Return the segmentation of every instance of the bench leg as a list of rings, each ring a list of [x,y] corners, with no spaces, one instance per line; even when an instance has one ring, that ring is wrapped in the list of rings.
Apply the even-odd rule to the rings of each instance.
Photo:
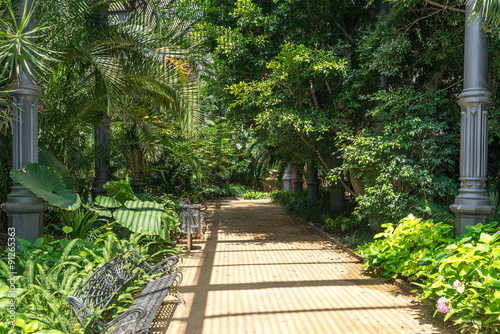
[[[175,277],[174,281],[173,281],[170,289],[181,303],[185,305],[186,303],[185,299],[181,296],[178,290],[178,286],[179,286],[183,278],[182,273],[180,272],[175,272],[176,277]]]

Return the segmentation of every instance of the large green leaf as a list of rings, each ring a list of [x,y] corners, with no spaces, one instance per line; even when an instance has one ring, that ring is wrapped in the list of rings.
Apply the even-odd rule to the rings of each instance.
[[[46,150],[42,148],[39,149],[38,161],[40,165],[44,165],[52,168],[58,171],[62,177],[66,185],[70,190],[74,190],[77,186],[77,182],[74,178],[69,175],[70,172],[68,168],[56,158]]]
[[[34,163],[25,165],[24,170],[11,170],[10,177],[16,182],[39,197],[48,202],[50,205],[58,207],[65,210],[75,210],[79,208],[81,203],[79,196],[68,189],[62,177],[55,169]]]
[[[104,196],[97,196],[95,200],[95,204],[106,208],[118,208],[123,206],[123,204],[119,201],[113,198]]]
[[[154,202],[144,201],[127,201],[125,204],[125,208],[119,208],[114,213],[114,217],[117,222],[135,232],[149,232],[161,236],[163,235],[161,227],[161,218],[168,213],[167,212],[162,205]]]
[[[133,191],[128,183],[122,180],[117,181],[110,181],[106,183],[103,187],[106,191],[109,197],[111,197],[117,200],[123,204],[128,201],[132,201],[136,199],[135,198]]]

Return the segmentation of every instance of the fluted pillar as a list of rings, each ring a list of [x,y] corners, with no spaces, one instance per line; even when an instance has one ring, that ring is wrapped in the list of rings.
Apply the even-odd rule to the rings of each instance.
[[[314,165],[310,164],[308,164],[308,177],[307,181],[308,191],[308,198],[311,199],[317,199],[318,197],[318,183],[319,185],[318,178],[318,173],[317,169]]]
[[[13,112],[12,147],[12,168],[17,169],[29,163],[38,163],[38,99],[41,95],[41,90],[33,78],[29,76],[27,72],[21,69],[19,79],[15,78],[11,86],[13,103],[12,108]],[[2,204],[2,209],[7,215],[9,228],[14,228],[16,237],[33,241],[42,236],[43,232],[43,212],[48,208],[48,204],[23,188],[15,182],[7,198],[7,202]],[[18,27],[20,24],[22,13],[25,7],[29,11],[33,6],[33,0],[20,1],[20,13],[17,13]],[[35,27],[35,15],[33,14],[24,31],[32,31]],[[28,40],[34,42],[36,37],[32,33]],[[34,72],[33,64],[29,64]]]
[[[103,114],[101,117],[101,123],[95,126],[95,153],[96,157],[95,168],[95,177],[92,188],[92,193],[94,197],[100,195],[105,196],[106,192],[102,186],[109,181],[110,159],[110,130],[111,118],[107,115]]]
[[[291,163],[288,163],[288,164],[285,170],[283,178],[283,190],[287,191],[291,191],[292,189],[292,178],[293,180],[291,173]]]
[[[488,110],[492,100],[492,95],[487,88],[488,64],[488,49],[487,40],[480,28],[481,18],[471,23],[467,22],[465,29],[464,76],[464,88],[459,97],[458,103],[461,109],[460,165],[460,178],[461,186],[459,195],[455,198],[455,202],[450,208],[456,215],[456,235],[464,234],[466,225],[474,225],[478,223],[488,223],[490,215],[494,210],[486,191],[488,144]],[[466,17],[468,18],[474,3],[472,2],[466,5]]]

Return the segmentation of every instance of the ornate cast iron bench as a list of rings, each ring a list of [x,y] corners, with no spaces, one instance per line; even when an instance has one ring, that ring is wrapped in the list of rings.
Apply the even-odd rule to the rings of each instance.
[[[179,259],[175,256],[169,257],[153,266],[147,263],[132,247],[129,252],[117,256],[106,263],[90,276],[90,278],[80,286],[76,294],[68,296],[66,300],[71,304],[82,326],[90,326],[92,334],[98,333],[103,334],[114,325],[117,325],[109,334],[150,333],[149,327],[155,315],[167,294],[171,290],[176,294],[180,301],[185,302],[176,290],[182,279],[182,273],[178,271],[172,272]],[[148,274],[161,273],[161,277],[153,280],[146,286],[130,308],[111,321],[105,323],[97,319],[119,294],[121,289],[129,282],[141,273]]]

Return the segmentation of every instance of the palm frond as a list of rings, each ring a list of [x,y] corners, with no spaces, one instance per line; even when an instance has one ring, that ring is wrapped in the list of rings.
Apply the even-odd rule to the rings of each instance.
[[[475,0],[472,9],[471,13],[468,19],[469,23],[474,21],[481,17],[486,21],[488,25],[494,26],[498,26],[500,23],[500,2],[497,0]]]

